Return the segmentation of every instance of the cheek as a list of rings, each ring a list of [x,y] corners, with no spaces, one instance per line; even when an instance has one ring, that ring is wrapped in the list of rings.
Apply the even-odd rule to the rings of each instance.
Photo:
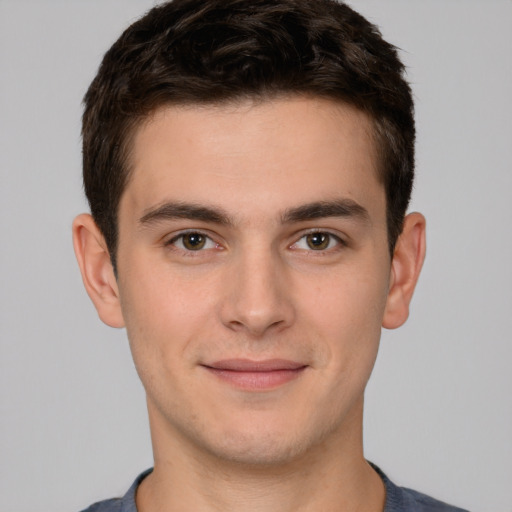
[[[204,329],[208,329],[209,313],[211,306],[211,294],[207,293],[206,287],[201,287],[196,283],[189,282],[169,273],[168,269],[157,270],[153,267],[145,271],[141,265],[133,264],[132,268],[137,268],[137,276],[133,271],[128,279],[120,281],[121,304],[134,361],[139,373],[171,370],[176,372],[177,362],[187,361],[187,357],[192,360],[191,344],[199,337],[198,333]]]
[[[327,417],[323,419],[322,428],[326,425],[338,425],[341,418],[345,418],[361,399],[370,376],[377,356],[381,332],[381,323],[385,304],[386,290],[385,280],[378,281],[379,277],[375,272],[369,273],[367,278],[359,272],[333,271],[328,278],[311,280],[308,295],[303,288],[300,295],[303,299],[300,306],[300,332],[308,332],[308,339],[315,339],[315,350],[318,387],[312,387],[306,403],[317,402],[319,410],[326,410]]]
[[[299,316],[317,331],[318,338],[324,342],[326,350],[324,364],[364,366],[363,359],[367,359],[371,367],[377,351],[380,338],[381,326],[387,295],[387,282],[383,274],[368,271],[364,272],[347,269],[342,269],[331,273],[323,278],[318,276],[302,289],[298,291],[298,296],[302,297]]]

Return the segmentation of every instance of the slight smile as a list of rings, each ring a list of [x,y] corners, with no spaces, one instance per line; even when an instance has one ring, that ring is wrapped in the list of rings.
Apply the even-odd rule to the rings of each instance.
[[[280,359],[275,359],[259,361],[244,359],[230,359],[213,362],[215,363],[201,365],[217,377],[237,388],[248,391],[261,391],[272,390],[293,380],[300,376],[308,366],[302,363]]]

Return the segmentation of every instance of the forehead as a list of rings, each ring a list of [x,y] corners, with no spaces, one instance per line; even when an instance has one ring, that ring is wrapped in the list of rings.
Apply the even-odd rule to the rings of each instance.
[[[257,102],[249,101],[217,105],[169,106],[158,110],[136,130],[133,139],[130,180],[122,197],[120,215],[124,203],[131,210],[140,212],[166,200],[218,203],[225,209],[256,214],[258,203],[268,212],[272,207],[276,211],[308,202],[328,199],[333,196],[343,195],[358,202],[370,202],[383,194],[383,189],[377,179],[376,156],[372,121],[367,115],[351,106],[330,100],[314,98],[292,97]]]

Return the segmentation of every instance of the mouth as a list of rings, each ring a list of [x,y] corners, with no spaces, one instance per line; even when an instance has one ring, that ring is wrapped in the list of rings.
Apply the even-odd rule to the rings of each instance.
[[[207,371],[220,380],[242,390],[249,391],[262,391],[275,389],[296,379],[305,371],[308,365],[290,360],[276,359],[257,361],[245,359],[229,359],[202,365]]]

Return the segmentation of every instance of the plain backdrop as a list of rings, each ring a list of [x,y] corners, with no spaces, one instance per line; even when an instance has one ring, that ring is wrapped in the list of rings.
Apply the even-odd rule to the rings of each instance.
[[[507,0],[353,0],[350,4],[380,26],[386,39],[400,47],[416,97],[418,134],[416,187],[412,206],[426,215],[428,222],[428,254],[407,325],[396,331],[384,332],[379,358],[366,395],[365,454],[397,482],[478,512],[512,511],[512,370],[512,140],[512,2]],[[0,124],[1,213],[0,294],[1,357],[0,508],[2,512],[74,511],[102,498],[124,494],[136,475],[152,463],[143,389],[134,370],[124,332],[105,327],[99,320],[84,291],[72,250],[70,228],[73,217],[87,208],[81,192],[80,102],[105,52],[126,26],[154,4],[148,0],[0,0]]]

